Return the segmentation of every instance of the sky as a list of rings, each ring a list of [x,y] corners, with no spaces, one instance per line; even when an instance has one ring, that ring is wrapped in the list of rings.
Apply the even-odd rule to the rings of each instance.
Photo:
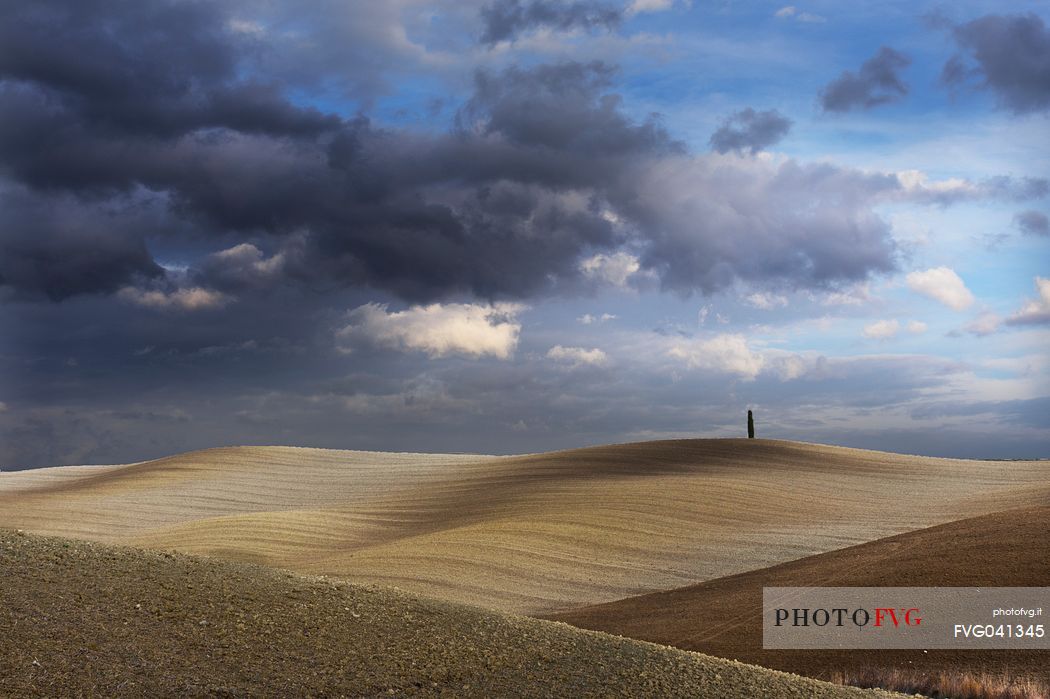
[[[0,469],[138,461],[205,447],[245,444],[402,451],[522,453],[646,439],[743,436],[752,409],[759,436],[949,457],[1050,458],[1050,4],[1043,2],[762,2],[682,0],[192,1],[37,0],[0,2]]]

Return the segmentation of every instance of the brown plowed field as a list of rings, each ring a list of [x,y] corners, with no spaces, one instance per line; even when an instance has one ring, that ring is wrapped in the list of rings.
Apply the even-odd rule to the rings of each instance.
[[[1050,586],[1050,506],[1010,510],[924,529],[786,563],[673,590],[644,595],[550,616],[574,625],[817,677],[829,677],[836,671],[848,669],[893,668],[931,672],[946,670],[1032,678],[1050,685],[1050,650],[1026,651],[869,650],[843,651],[763,650],[761,620],[762,588],[769,586]]]

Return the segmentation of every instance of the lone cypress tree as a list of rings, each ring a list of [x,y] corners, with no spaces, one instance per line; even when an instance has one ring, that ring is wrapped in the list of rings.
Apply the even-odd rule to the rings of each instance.
[[[747,423],[748,439],[755,439],[755,432],[753,414],[751,410],[748,410],[747,419]]]

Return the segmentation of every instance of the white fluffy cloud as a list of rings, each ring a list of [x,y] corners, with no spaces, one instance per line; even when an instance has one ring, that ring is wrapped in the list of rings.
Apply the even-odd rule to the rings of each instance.
[[[815,23],[822,23],[826,21],[824,17],[812,13],[800,11],[795,6],[789,5],[781,8],[774,13],[777,18],[784,19],[788,19],[792,18],[800,22]]]
[[[766,310],[787,306],[788,300],[785,296],[762,292],[757,292],[749,295],[744,298],[745,302],[753,307]]]
[[[748,380],[755,379],[765,366],[765,359],[761,354],[752,350],[748,345],[745,336],[737,334],[723,334],[704,340],[697,340],[679,343],[669,350],[669,356],[685,361],[688,367],[705,369],[734,374]]]
[[[908,331],[913,334],[920,334],[924,333],[928,329],[928,325],[921,321],[917,321],[913,320],[908,323],[907,326]]]
[[[863,335],[870,339],[889,339],[895,337],[899,331],[900,327],[900,323],[895,319],[889,320],[879,320],[864,327],[863,331]]]
[[[579,267],[584,276],[597,281],[622,288],[627,286],[628,280],[640,270],[640,263],[637,257],[625,252],[617,252],[612,254],[597,254],[582,261]]]
[[[601,366],[608,362],[608,357],[606,353],[599,348],[587,349],[580,347],[567,347],[559,345],[555,345],[546,353],[548,358],[558,362],[569,364],[575,367],[585,365]]]
[[[804,376],[811,371],[812,367],[811,363],[799,355],[793,354],[780,354],[764,358],[766,359],[767,369],[771,371],[782,381],[789,381]]]
[[[822,295],[810,294],[810,297],[818,301],[821,305],[830,306],[838,306],[842,305],[857,306],[870,302],[872,300],[872,296],[869,283],[855,285],[847,289],[829,292]]]
[[[1035,178],[994,177],[979,181],[956,178],[933,180],[924,172],[917,170],[908,170],[895,173],[896,178],[900,185],[899,198],[921,203],[947,205],[962,201],[969,201],[987,199],[1001,199],[1019,201],[1046,196],[1046,181]]]
[[[904,194],[911,197],[936,199],[937,198],[961,199],[976,198],[981,195],[981,188],[971,181],[959,178],[951,178],[943,180],[931,180],[927,174],[918,170],[897,171],[896,175],[901,185]]]
[[[364,340],[377,346],[403,351],[422,351],[432,358],[456,354],[477,357],[488,355],[503,359],[509,358],[517,347],[521,326],[515,316],[525,308],[519,304],[435,304],[411,307],[403,311],[389,312],[386,304],[369,303],[355,309],[348,314],[351,322],[336,333],[341,348],[349,352],[357,341]]]
[[[582,324],[587,325],[604,323],[616,319],[618,316],[614,314],[607,313],[603,313],[599,315],[589,314],[585,314],[577,318],[577,321]]]
[[[961,311],[972,305],[975,299],[960,277],[950,268],[944,266],[921,271],[917,271],[907,274],[906,281],[909,288],[916,292],[938,301],[954,310]]]
[[[626,10],[627,15],[633,15],[648,12],[658,12],[670,9],[673,5],[674,0],[633,0]]]
[[[268,276],[278,273],[284,264],[286,258],[282,252],[266,258],[258,247],[250,243],[242,243],[232,247],[222,250],[211,255],[211,260],[242,272],[249,272],[259,275]]]
[[[863,335],[870,339],[889,339],[897,336],[902,329],[906,329],[910,333],[916,335],[921,334],[926,332],[928,328],[927,324],[921,321],[913,320],[902,326],[902,324],[897,319],[883,319],[864,326]]]
[[[997,331],[1002,321],[998,315],[992,312],[985,312],[970,323],[966,325],[964,329],[971,334],[981,337],[992,334]]]
[[[146,290],[133,287],[125,287],[118,292],[118,297],[127,302],[143,307],[161,310],[193,311],[220,308],[233,300],[228,296],[220,292],[199,287],[180,288],[174,291]]]
[[[1022,325],[1045,324],[1050,323],[1050,278],[1035,277],[1035,282],[1038,293],[1038,298],[1027,300],[1020,310],[1009,317],[1007,322],[1012,325]]]

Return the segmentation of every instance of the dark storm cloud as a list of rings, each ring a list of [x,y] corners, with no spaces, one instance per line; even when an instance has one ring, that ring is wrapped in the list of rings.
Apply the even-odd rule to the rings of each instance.
[[[457,292],[489,297],[528,295],[549,286],[552,279],[574,277],[576,260],[587,248],[608,248],[620,240],[597,207],[604,174],[623,172],[625,161],[669,149],[669,138],[653,121],[636,125],[620,113],[616,99],[602,95],[612,69],[602,65],[565,64],[477,77],[477,92],[461,116],[472,123],[444,136],[385,131],[362,118],[346,121],[288,104],[275,89],[252,84],[221,83],[228,70],[207,70],[200,81],[192,80],[195,64],[169,66],[168,93],[153,86],[143,95],[147,104],[186,101],[190,106],[164,121],[152,121],[147,106],[130,107],[139,80],[129,80],[127,99],[114,99],[115,84],[98,91],[90,78],[82,86],[68,76],[77,57],[57,48],[52,56],[33,60],[63,70],[22,69],[10,60],[2,94],[4,119],[0,150],[7,175],[41,191],[64,191],[92,197],[115,196],[141,189],[164,193],[171,204],[171,215],[214,233],[275,236],[269,247],[284,254],[284,275],[315,285],[372,285],[421,301]],[[97,21],[94,41],[117,44],[100,56],[125,57],[122,31],[136,35],[138,24],[122,21],[111,32]],[[68,282],[69,290],[110,290],[128,281],[124,273],[107,283]],[[123,256],[106,263],[95,258],[95,277],[126,269]],[[142,68],[179,59],[162,53]],[[193,28],[202,21],[193,13],[183,22]],[[140,230],[137,239],[141,251],[148,232]],[[65,13],[58,22],[73,21],[75,13]],[[136,53],[148,51],[129,37]]]
[[[747,151],[754,154],[780,141],[790,129],[793,122],[775,109],[757,112],[752,108],[746,108],[728,117],[712,135],[710,141],[712,148],[719,153],[726,153],[730,151],[742,152]]]
[[[5,48],[0,54],[0,72],[5,78],[30,82],[58,91],[64,97],[84,102],[84,112],[102,123],[110,123],[121,129],[165,130],[172,116],[180,118],[195,90],[218,85],[231,76],[236,66],[236,48],[223,31],[225,22],[214,4],[163,2],[141,3],[113,3],[102,0],[71,2],[45,0],[30,4],[7,2],[0,9],[0,42]]]
[[[422,136],[386,131],[364,124],[339,136],[327,150],[332,179],[345,183],[356,196],[347,207],[326,206],[331,220],[314,220],[305,252],[311,266],[332,278],[380,286],[416,300],[436,298],[451,292],[464,292],[483,297],[526,296],[549,288],[552,282],[576,277],[576,261],[585,250],[609,248],[624,239],[601,212],[603,193],[635,159],[651,157],[676,148],[656,122],[634,124],[621,113],[616,99],[602,95],[612,69],[602,64],[566,63],[477,75],[474,95],[458,114],[456,130],[444,136]]]
[[[864,62],[857,74],[847,70],[823,89],[820,95],[821,105],[825,111],[844,112],[857,108],[866,109],[899,100],[908,93],[908,88],[898,73],[912,63],[908,56],[883,45],[873,57]]]
[[[1014,220],[1015,225],[1027,234],[1034,235],[1046,236],[1050,235],[1050,220],[1046,214],[1035,210],[1026,210],[1015,215]]]
[[[486,298],[528,296],[577,279],[580,256],[624,245],[637,249],[645,266],[659,274],[665,287],[683,292],[719,290],[739,279],[778,279],[797,286],[820,286],[893,269],[895,251],[886,225],[868,207],[901,187],[893,176],[866,175],[830,166],[773,165],[746,160],[715,165],[686,152],[654,119],[637,124],[621,111],[619,98],[608,92],[613,70],[603,64],[565,63],[478,73],[473,96],[458,113],[456,130],[448,136],[424,138],[377,129],[366,123],[340,134],[329,148],[329,164],[360,193],[351,207],[318,204],[309,208],[342,217],[338,226],[317,219],[301,222],[313,231],[304,249],[310,268],[327,277],[381,286],[413,300],[436,298],[447,292],[465,292]],[[755,247],[732,244],[732,239],[763,242]]]
[[[952,28],[952,35],[963,52],[953,57],[946,63],[942,72],[942,80],[949,85],[966,85],[976,80],[978,86],[992,89],[1002,105],[1016,113],[1046,110],[1050,105],[1050,32],[1040,17],[1034,14],[1009,16],[988,15]]]
[[[498,74],[482,71],[476,74],[474,94],[457,116],[458,137],[484,136],[488,138],[487,146],[496,146],[503,142],[513,145],[518,151],[497,151],[488,157],[510,155],[513,161],[507,172],[521,168],[526,179],[549,182],[562,178],[567,186],[592,186],[615,179],[617,172],[608,170],[608,165],[619,164],[620,170],[634,160],[684,152],[684,146],[673,140],[655,117],[637,124],[622,112],[620,96],[608,92],[616,69],[601,62],[581,63],[568,62],[523,69],[513,66]],[[560,161],[555,168],[534,171],[532,163],[538,156],[553,157]],[[487,169],[502,166],[489,162],[482,165]]]
[[[18,299],[44,297],[56,302],[78,294],[113,292],[127,284],[160,276],[164,272],[153,260],[146,247],[139,227],[152,223],[133,203],[106,207],[82,203],[71,197],[45,197],[14,188],[0,189],[0,209],[3,220],[3,230],[0,234],[0,288],[8,287]]]
[[[71,2],[44,0],[28,6],[7,2],[0,11],[0,73],[9,91],[19,86],[37,94],[21,96],[18,107],[35,98],[58,123],[64,115],[96,135],[176,136],[207,127],[226,127],[240,131],[279,134],[312,134],[338,126],[338,119],[292,105],[283,98],[277,85],[238,79],[238,70],[251,50],[250,42],[228,29],[228,17],[219,4],[191,2],[112,3],[95,1]]]
[[[615,252],[641,268],[636,276],[684,294],[722,290],[741,280],[801,288],[855,281],[894,269],[896,253],[888,225],[872,210],[880,201],[907,196],[921,200],[924,191],[906,192],[897,178],[830,166],[690,154],[664,130],[659,118],[631,119],[612,88],[617,71],[607,64],[566,62],[479,72],[449,131],[421,132],[385,127],[364,116],[346,118],[294,103],[292,69],[261,79],[258,42],[231,21],[235,5],[186,3],[88,4],[52,2],[7,7],[2,29],[10,43],[0,58],[0,159],[11,188],[28,187],[37,197],[109,207],[112,234],[45,217],[54,231],[40,235],[29,217],[5,212],[0,242],[10,259],[47,259],[50,263],[4,271],[3,285],[56,299],[139,284],[154,296],[124,296],[163,303],[204,299],[216,289],[232,304],[240,295],[297,286],[315,291],[368,287],[418,302],[450,298],[515,299],[591,287],[579,268],[584,259]],[[712,138],[718,150],[756,150],[785,132],[787,120],[776,112],[743,111]],[[893,71],[907,59],[886,48],[849,79],[868,87],[845,89],[847,102],[878,100],[871,89],[901,87]],[[160,270],[147,250],[161,245],[188,271],[177,275]],[[119,202],[148,196],[159,215],[141,221]],[[993,196],[979,188],[965,191],[969,197]],[[358,24],[375,18],[357,12]]]
[[[277,236],[272,246],[284,255],[283,272],[293,280],[382,287],[413,299],[430,299],[457,291],[484,296],[533,294],[554,276],[572,278],[579,253],[590,247],[607,248],[619,239],[597,209],[587,203],[608,173],[622,172],[625,160],[672,149],[671,141],[653,121],[636,125],[620,113],[616,99],[601,97],[612,70],[600,64],[569,64],[510,71],[499,76],[478,74],[476,95],[461,113],[459,130],[446,136],[417,136],[375,128],[365,118],[345,122],[329,135],[288,127],[288,120],[270,119],[280,110],[264,109],[264,120],[176,135],[153,136],[92,127],[91,117],[78,111],[81,102],[54,107],[35,90],[18,85],[4,94],[18,109],[8,110],[3,155],[10,174],[33,187],[97,196],[141,187],[168,193],[174,216],[188,219],[206,229]],[[215,278],[220,263],[213,259],[202,274]],[[281,126],[283,133],[259,133],[258,125]],[[584,202],[568,201],[563,193],[582,192]],[[116,288],[122,279],[92,289]],[[266,92],[267,106],[277,101],[273,92]]]
[[[496,0],[480,10],[484,28],[480,39],[483,44],[492,45],[504,40],[513,40],[522,33],[539,28],[551,28],[564,31],[575,29],[589,30],[599,28],[614,29],[622,20],[622,10],[601,3],[580,1],[566,3],[553,0]]]

